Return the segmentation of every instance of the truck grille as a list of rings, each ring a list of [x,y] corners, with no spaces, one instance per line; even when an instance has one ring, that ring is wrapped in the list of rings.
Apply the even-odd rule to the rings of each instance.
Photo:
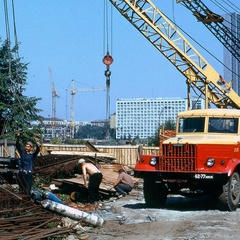
[[[186,172],[195,171],[196,169],[196,157],[197,153],[196,149],[196,145],[188,144],[171,144],[171,143],[167,145],[163,145],[162,151],[163,155],[161,156],[160,165],[160,169],[165,171],[178,172]]]

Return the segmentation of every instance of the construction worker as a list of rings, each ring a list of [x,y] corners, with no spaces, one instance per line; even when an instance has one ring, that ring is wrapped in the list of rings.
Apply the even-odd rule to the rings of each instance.
[[[114,188],[117,192],[120,195],[117,197],[121,197],[124,196],[129,193],[132,189],[134,185],[134,183],[131,176],[126,173],[124,169],[121,169],[117,172],[119,173],[118,178],[113,184]]]
[[[99,201],[99,187],[102,180],[103,176],[99,169],[94,165],[91,163],[87,163],[83,158],[78,161],[79,166],[80,164],[81,166],[83,175],[84,185],[87,189],[88,187],[89,198],[89,202],[92,204],[97,203],[95,202]],[[89,176],[88,181],[87,183],[87,175]]]
[[[18,151],[20,155],[18,179],[20,191],[28,195],[32,194],[31,193],[32,184],[33,180],[32,175],[33,171],[34,161],[36,157],[40,151],[40,143],[36,142],[37,147],[35,151],[33,151],[33,145],[30,141],[25,144],[24,149],[22,147],[19,141],[20,135],[18,132],[16,140],[16,148]]]

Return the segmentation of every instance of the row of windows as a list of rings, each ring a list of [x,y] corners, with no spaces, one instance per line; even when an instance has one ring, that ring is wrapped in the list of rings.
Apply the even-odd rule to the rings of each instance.
[[[141,107],[135,107],[123,106],[121,107],[117,106],[117,111],[129,110],[134,111],[161,111],[163,110],[162,107],[157,106]],[[172,106],[168,108],[164,108],[165,111],[171,111],[178,110],[180,108],[185,108],[185,105],[180,105],[178,106],[172,107],[174,106]]]
[[[131,108],[117,109],[116,113],[125,113],[134,114],[138,113],[139,115],[139,113],[150,114],[171,113],[175,113],[177,112],[186,110],[186,107],[184,106],[181,107],[173,109],[145,109],[135,110]],[[197,108],[202,108],[198,106]]]
[[[144,101],[133,101],[135,100],[128,102],[117,101],[117,103],[115,104],[120,105],[148,105],[153,104],[162,105],[166,105],[181,104],[186,103],[186,100],[178,101],[173,100],[173,101],[147,101],[148,102]]]
[[[117,118],[118,119],[124,119],[129,118],[127,119],[139,118],[141,117],[143,119],[148,119],[157,118],[155,119],[165,118],[172,117],[177,115],[177,113],[163,114],[161,115],[157,114],[159,115],[153,114],[155,115],[143,114],[129,114],[125,113],[120,115],[120,112],[119,115]]]
[[[131,111],[130,109],[122,110],[124,111],[119,111],[116,113],[121,114],[126,114],[135,116],[137,115],[141,115],[139,114],[147,116],[150,115],[156,115],[156,116],[169,114],[173,114],[178,112],[182,110],[185,110],[185,108],[181,108],[175,111],[163,111],[165,112],[157,111],[147,111],[147,112],[143,110],[137,111]]]
[[[145,101],[143,100],[134,100],[130,101],[117,101],[116,110],[116,117],[117,122],[116,134],[117,138],[120,138],[124,136],[129,136],[134,137],[139,136],[140,138],[144,138],[152,136],[155,134],[160,124],[164,124],[167,120],[175,121],[178,113],[187,109],[187,100],[185,99],[176,100],[176,99],[164,101],[154,100]],[[201,106],[204,104],[200,101],[197,101]]]

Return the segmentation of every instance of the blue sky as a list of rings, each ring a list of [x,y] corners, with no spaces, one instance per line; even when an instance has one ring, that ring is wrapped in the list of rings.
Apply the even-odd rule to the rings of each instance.
[[[26,95],[42,98],[37,107],[43,110],[43,117],[52,116],[52,98],[49,66],[52,71],[52,78],[55,84],[55,88],[60,97],[56,99],[56,117],[70,120],[70,92],[72,78],[75,82],[75,88],[104,88],[106,80],[104,74],[106,68],[102,61],[105,54],[104,49],[104,20],[104,0],[34,0],[15,1],[15,11],[18,41],[21,43],[19,53],[24,62],[28,62],[28,81]],[[186,97],[187,89],[184,76],[159,52],[123,17],[113,8],[112,45],[112,50],[111,54],[114,59],[111,69],[110,106],[110,114],[115,113],[115,105],[118,98]],[[153,2],[163,12],[172,19],[208,50],[219,59],[222,60],[223,46],[209,31],[203,24],[199,23],[189,10],[172,0],[164,1],[154,0]],[[105,119],[106,115],[106,91],[94,91],[92,92],[78,92],[75,96],[75,120],[86,121]],[[190,41],[219,73],[223,75],[223,66],[206,52],[198,47],[191,39]],[[5,27],[3,2],[0,7],[0,36],[5,39]],[[213,11],[219,14],[223,14],[222,10],[213,5],[211,1],[204,1],[204,3]],[[11,20],[11,1],[9,1],[9,17]],[[239,0],[232,0],[236,6],[240,7]],[[10,23],[10,27],[12,30],[14,25]],[[11,35],[12,42],[15,36]]]

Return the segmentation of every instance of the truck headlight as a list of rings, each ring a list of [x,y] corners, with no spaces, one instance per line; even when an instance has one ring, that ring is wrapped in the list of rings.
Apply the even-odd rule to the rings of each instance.
[[[212,167],[215,163],[215,159],[213,158],[209,158],[209,160],[208,158],[206,163],[208,167]]]
[[[156,157],[152,157],[150,160],[150,165],[155,166],[157,163],[157,158]]]

